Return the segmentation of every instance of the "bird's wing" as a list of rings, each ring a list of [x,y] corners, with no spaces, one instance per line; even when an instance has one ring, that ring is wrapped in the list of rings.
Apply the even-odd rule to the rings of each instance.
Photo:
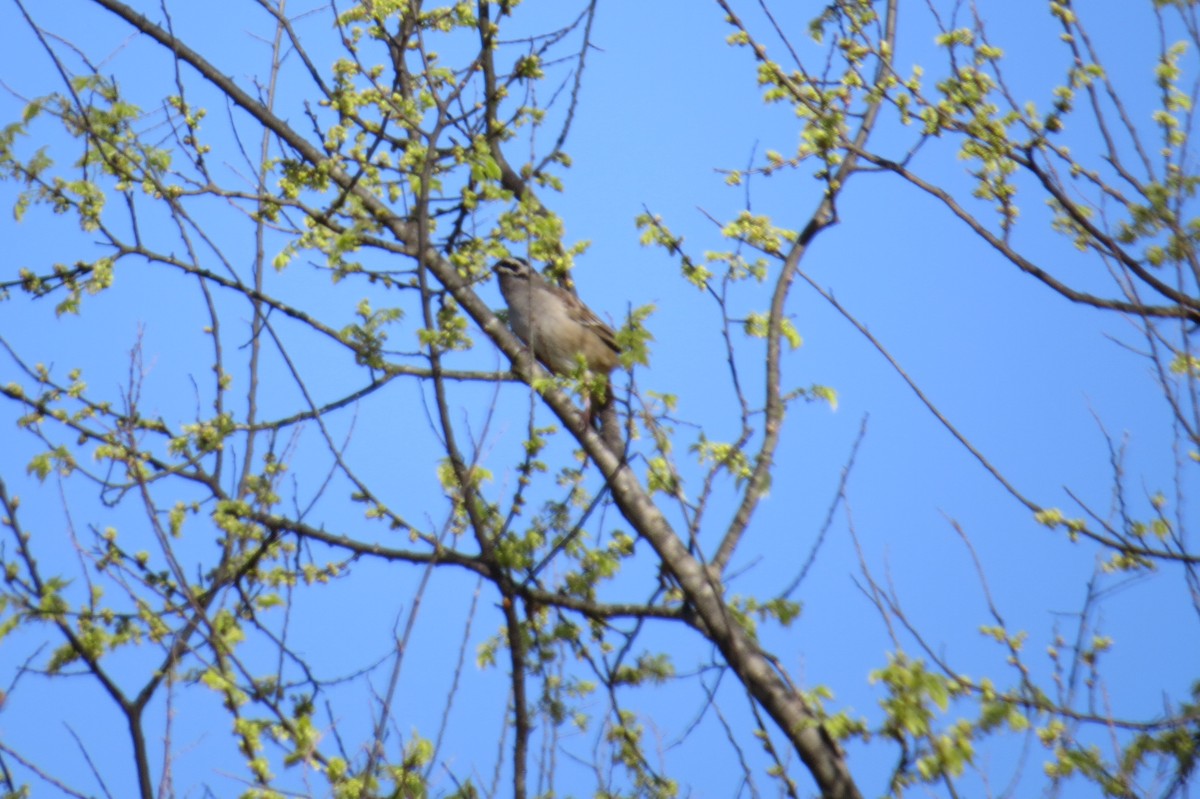
[[[604,322],[587,306],[575,295],[560,288],[568,307],[571,316],[582,325],[597,335],[605,345],[615,353],[620,354],[620,348],[617,342],[616,334],[611,327]]]

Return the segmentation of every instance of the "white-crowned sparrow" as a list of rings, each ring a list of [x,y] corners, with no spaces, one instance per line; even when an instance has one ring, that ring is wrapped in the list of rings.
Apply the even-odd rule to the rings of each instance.
[[[609,447],[620,451],[622,442],[608,378],[618,363],[619,348],[614,331],[572,293],[548,281],[521,258],[508,257],[500,260],[492,267],[509,310],[508,322],[511,328],[546,368],[559,375],[572,374],[578,369],[580,355],[589,371],[604,378],[604,396],[595,396],[600,408],[601,430]],[[589,403],[588,422],[593,417]]]

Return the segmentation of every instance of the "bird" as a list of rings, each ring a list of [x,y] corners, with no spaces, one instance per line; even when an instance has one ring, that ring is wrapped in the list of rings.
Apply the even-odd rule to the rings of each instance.
[[[574,294],[547,280],[526,261],[515,257],[504,257],[492,265],[508,309],[508,325],[547,369],[558,375],[571,375],[578,369],[581,359],[589,372],[603,378],[603,395],[590,399],[584,422],[590,425],[594,419],[591,400],[598,399],[600,428],[603,438],[610,448],[619,451],[624,447],[613,404],[610,375],[619,363],[620,348],[614,331]]]

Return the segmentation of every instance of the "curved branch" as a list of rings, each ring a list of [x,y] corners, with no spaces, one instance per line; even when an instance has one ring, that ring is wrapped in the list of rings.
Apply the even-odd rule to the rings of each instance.
[[[853,153],[863,160],[898,175],[940,201],[957,217],[969,226],[972,231],[1025,273],[1034,277],[1062,296],[1073,302],[1099,308],[1158,318],[1178,318],[1200,321],[1200,311],[1190,307],[1149,305],[1121,300],[1104,298],[1071,288],[1054,277],[1021,255],[1006,242],[992,232],[969,212],[947,191],[930,183],[899,163],[862,149],[856,149]]]

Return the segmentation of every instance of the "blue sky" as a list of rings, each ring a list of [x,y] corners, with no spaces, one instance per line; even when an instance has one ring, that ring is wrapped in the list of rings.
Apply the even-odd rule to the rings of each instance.
[[[1066,487],[1107,513],[1113,470],[1100,422],[1118,440],[1128,435],[1127,478],[1135,496],[1172,488],[1170,420],[1144,360],[1111,340],[1137,343],[1137,331],[1126,320],[1069,304],[1002,260],[931,199],[885,175],[857,175],[839,205],[841,223],[818,238],[803,268],[871,329],[940,409],[1019,489],[1044,505],[1071,509]],[[869,426],[848,485],[851,516],[864,559],[878,579],[890,581],[931,646],[973,677],[1003,671],[1004,651],[976,631],[990,620],[972,561],[951,525],[960,523],[985,566],[990,588],[1010,627],[1029,631],[1029,661],[1046,676],[1051,663],[1039,654],[1057,630],[1070,635],[1097,553],[1038,525],[936,421],[878,353],[817,294],[798,285],[788,308],[805,344],[785,358],[786,385],[831,385],[839,407],[797,404],[790,414],[775,483],[734,570],[730,593],[771,594],[791,582],[814,543],[865,415]],[[722,170],[743,168],[755,152],[794,149],[798,128],[790,110],[761,103],[749,52],[724,46],[729,29],[714,3],[601,3],[580,106],[567,147],[573,158],[562,195],[544,199],[565,221],[568,239],[593,242],[575,272],[580,293],[596,311],[619,321],[628,306],[654,303],[652,365],[636,374],[640,389],[678,394],[678,418],[702,424],[717,441],[736,436],[735,405],[720,357],[720,314],[708,297],[685,284],[668,254],[640,246],[633,219],[647,207],[685,238],[692,254],[728,248],[707,216],[727,220],[745,206],[747,189],[726,187]],[[130,265],[107,294],[85,300],[82,317],[55,318],[51,301],[29,302],[19,294],[0,306],[0,335],[26,357],[64,370],[83,364],[92,387],[113,394],[123,382],[138,329],[144,330],[148,407],[184,424],[208,396],[204,307],[180,277]],[[874,717],[878,690],[865,679],[892,646],[862,591],[858,556],[844,509],[828,533],[815,567],[798,593],[805,610],[797,625],[766,640],[803,685],[828,684],[841,705]],[[1098,608],[1096,622],[1117,644],[1104,663],[1113,713],[1150,717],[1165,696],[1185,697],[1200,656],[1183,575],[1169,568],[1115,591]],[[295,637],[332,675],[350,673],[386,656],[395,620],[409,611],[420,571],[356,562],[351,581],[297,598]],[[353,433],[347,454],[405,510],[440,494],[432,468],[439,455],[414,384],[393,383],[385,394],[329,420],[336,437]],[[465,574],[438,574],[423,605],[402,684],[401,728],[432,734],[475,585]],[[0,714],[0,739],[48,763],[69,745],[70,773],[87,785],[87,771],[47,702],[89,709],[70,723],[91,748],[108,753],[112,709],[84,679],[40,683],[28,675]],[[85,2],[64,2],[38,20],[83,48],[146,105],[172,88],[159,53]],[[1044,108],[1067,60],[1041,4],[984,4],[992,39],[1007,50],[1006,77]],[[1137,117],[1148,127],[1157,32],[1141,8],[1109,2],[1077,3]],[[244,86],[267,64],[263,15],[248,6],[222,14],[179,3],[171,9],[177,29]],[[25,479],[24,465],[39,445],[7,428],[0,472],[23,506],[45,564],[74,564],[56,484]],[[489,776],[503,709],[504,676],[468,665],[451,745],[455,760]],[[92,239],[42,208],[19,224],[0,216],[8,271],[77,259]],[[180,756],[179,794],[193,796],[206,781],[222,796],[238,789],[201,762],[222,746],[228,721],[211,698],[180,714],[178,739],[204,755]],[[14,32],[0,54],[0,78],[18,96],[35,96],[60,87],[13,4],[0,5],[0,27]],[[381,306],[391,298],[359,283],[330,288],[324,277],[297,266],[269,279],[269,287],[344,324],[364,293]],[[1049,232],[1040,200],[1029,200],[1016,236],[1053,271],[1092,286],[1108,285],[1101,267]],[[801,228],[821,195],[805,172],[785,172],[749,185],[751,207],[784,227]],[[713,763],[689,775],[694,796],[735,795],[720,731],[710,720],[667,757],[671,765]],[[496,487],[512,486],[527,402],[519,386],[505,386],[488,444]],[[703,708],[703,693],[687,682],[637,694],[669,744]],[[305,375],[327,400],[363,376],[313,337],[292,331],[289,345],[306,355]],[[933,29],[923,6],[902,11],[899,66],[923,62],[933,83]],[[948,144],[935,142],[914,162],[925,174],[960,188],[967,184]],[[851,761],[866,793],[880,794],[893,751],[855,748]],[[662,626],[644,645],[678,648],[681,673],[711,657],[688,636]],[[8,686],[37,640],[19,634],[0,647],[0,687]],[[478,431],[495,388],[458,386],[453,397]],[[277,358],[271,360],[274,384],[264,413],[284,415],[299,401]],[[69,482],[63,487],[81,526],[101,517],[93,489]],[[349,724],[364,724],[372,699],[359,685],[335,689]],[[333,58],[328,14],[316,13],[300,24],[318,56]],[[339,493],[327,494],[312,514],[327,524],[358,516]],[[316,455],[292,468],[303,495],[320,483],[329,464]],[[500,618],[485,588],[471,644],[495,632]],[[471,330],[478,349],[463,361],[484,369],[502,363],[481,332]],[[536,28],[564,5],[526,2],[520,22]],[[882,124],[879,146],[901,153],[913,134]],[[784,7],[780,18],[801,43],[809,10]],[[304,97],[284,94],[285,117],[302,127]],[[245,316],[229,315],[228,347],[244,342]],[[0,92],[0,122],[17,118],[23,103]],[[393,332],[398,348],[415,349],[415,320]],[[746,289],[737,307],[763,310],[767,294]],[[312,427],[301,432],[301,453],[322,449]],[[991,751],[1001,785],[1011,749]],[[222,228],[220,238],[236,254],[247,240]],[[209,105],[212,130],[226,126],[225,108]],[[730,515],[728,490],[709,523]],[[752,344],[741,350],[756,390]],[[644,546],[634,573],[653,574]],[[0,361],[0,383],[15,378],[12,362]],[[1078,151],[1096,147],[1093,136],[1080,129]],[[683,460],[690,434],[681,426],[676,450]],[[1037,752],[1024,777],[1039,786]],[[479,288],[496,308],[502,304],[495,286]],[[0,183],[0,201],[8,205],[17,187]],[[241,167],[233,156],[221,162],[227,176]],[[727,676],[725,702],[739,702]]]

